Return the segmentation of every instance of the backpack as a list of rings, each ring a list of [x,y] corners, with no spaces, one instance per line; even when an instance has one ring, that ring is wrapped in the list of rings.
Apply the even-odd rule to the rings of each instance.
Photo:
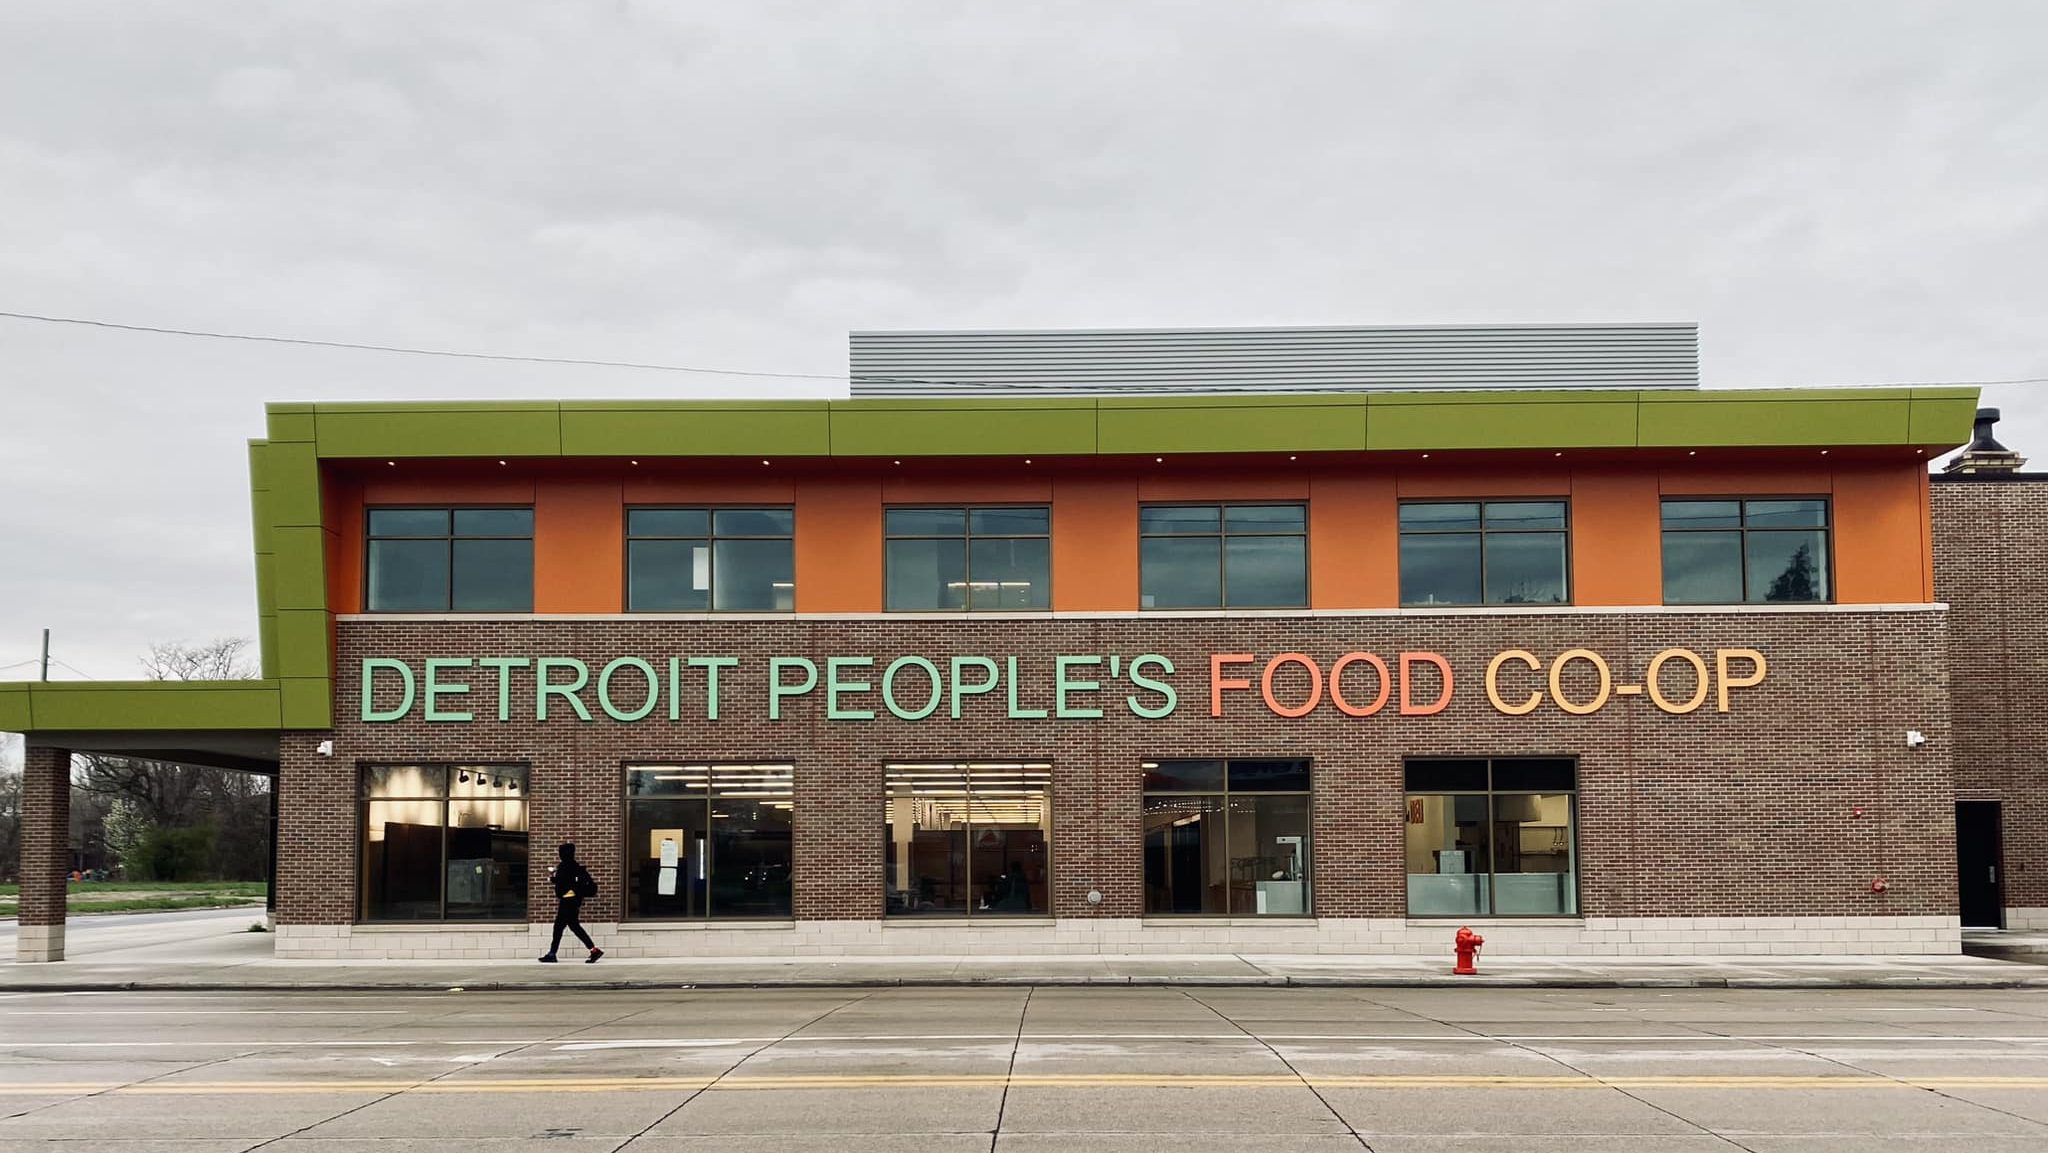
[[[574,890],[579,897],[586,899],[594,899],[598,894],[599,890],[598,885],[590,871],[579,863],[578,870],[578,875],[575,879]]]

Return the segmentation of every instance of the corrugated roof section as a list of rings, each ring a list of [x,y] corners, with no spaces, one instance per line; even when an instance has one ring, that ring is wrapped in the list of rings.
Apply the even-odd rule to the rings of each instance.
[[[1108,330],[855,332],[850,335],[850,372],[854,397],[1100,394],[1104,393],[1331,392],[1435,389],[1698,388],[1697,325],[1687,324],[1525,325]]]

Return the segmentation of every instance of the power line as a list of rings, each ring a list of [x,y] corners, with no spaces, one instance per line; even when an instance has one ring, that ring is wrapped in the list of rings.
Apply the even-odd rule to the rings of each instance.
[[[90,681],[98,679],[54,657],[50,659],[52,664],[65,669],[85,679]]]
[[[845,375],[746,370],[640,362],[476,352],[378,344],[174,328],[83,318],[0,311],[0,318],[32,322],[185,337],[378,352],[394,354],[505,362],[612,368],[758,378],[844,382],[854,379]],[[1838,388],[1873,387],[1980,387],[2048,383],[2048,376],[1989,380],[1869,382],[1808,387]],[[872,377],[877,382],[912,384],[959,385],[959,381],[903,377]]]
[[[32,657],[31,659],[0,665],[0,670],[4,670],[37,664],[38,660]]]
[[[594,367],[611,367],[644,370],[763,378],[846,381],[849,377],[837,375],[741,370],[651,363],[472,352],[313,339],[181,329],[121,323],[87,318],[63,317],[0,311],[0,318],[175,336],[330,348],[449,358]]]

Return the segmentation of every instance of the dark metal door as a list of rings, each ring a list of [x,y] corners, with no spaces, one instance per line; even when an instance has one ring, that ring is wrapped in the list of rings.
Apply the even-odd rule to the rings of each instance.
[[[1993,801],[1963,801],[1956,804],[1957,853],[1961,924],[1965,927],[2003,928],[2000,803]]]

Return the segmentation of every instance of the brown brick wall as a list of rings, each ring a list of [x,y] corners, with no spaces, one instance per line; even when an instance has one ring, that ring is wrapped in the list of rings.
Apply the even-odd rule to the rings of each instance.
[[[339,923],[352,918],[356,767],[367,760],[529,761],[536,863],[562,838],[576,839],[603,889],[589,920],[620,915],[621,761],[640,759],[785,759],[796,764],[796,899],[799,918],[873,918],[881,910],[881,764],[888,759],[1049,759],[1055,764],[1054,911],[1061,916],[1132,916],[1142,912],[1139,761],[1160,756],[1309,756],[1316,761],[1311,881],[1320,916],[1401,916],[1405,910],[1403,756],[1569,754],[1579,756],[1581,910],[1589,915],[1953,915],[1955,907],[1944,617],[1935,612],[1571,613],[998,620],[543,621],[339,622],[336,750],[332,759],[310,755],[319,734],[287,734],[281,800],[287,863],[278,909],[283,923]],[[531,672],[516,680],[509,722],[496,721],[495,675],[471,669],[472,693],[443,703],[477,711],[475,722],[428,724],[416,709],[401,723],[361,723],[358,673],[363,657],[506,656],[643,657],[663,668],[669,655],[733,654],[743,663],[723,672],[720,720],[700,719],[702,675],[686,675],[683,720],[609,721],[586,690],[595,719],[534,721]],[[963,719],[895,720],[870,693],[874,721],[824,720],[823,656],[872,655],[880,667],[898,655],[1020,657],[1024,706],[1049,707],[1054,654],[1171,657],[1180,707],[1168,719],[1143,721],[1123,707],[1129,681],[1103,676],[1102,720],[1009,720],[1000,693],[966,699]],[[1482,687],[1487,661],[1502,648],[1528,648],[1547,660],[1574,646],[1601,652],[1621,683],[1638,683],[1652,655],[1669,647],[1761,649],[1772,664],[1764,685],[1734,691],[1731,711],[1665,715],[1640,696],[1617,696],[1592,716],[1569,716],[1550,703],[1521,718],[1495,712]],[[1299,720],[1273,716],[1259,700],[1255,665],[1251,692],[1226,695],[1224,717],[1209,717],[1209,653],[1308,653],[1324,667],[1351,651],[1440,651],[1458,680],[1452,706],[1435,716],[1346,717],[1328,704]],[[766,720],[767,659],[772,655],[807,655],[821,664],[821,688]],[[1574,700],[1593,695],[1593,672],[1581,662],[1564,681]],[[1304,697],[1307,674],[1291,669],[1275,682],[1282,701]],[[533,919],[551,915],[544,885],[532,886]],[[1670,668],[1666,691],[1684,697],[1690,678]],[[1925,731],[1929,745],[1906,750],[1905,729]],[[1516,674],[1515,697],[1541,678]]]
[[[26,749],[22,785],[19,863],[19,924],[24,925],[63,925],[65,921],[68,875],[72,864],[69,846],[70,751],[33,745]]]
[[[2048,758],[2048,477],[2022,479],[1939,482],[1931,486],[1937,598],[1950,604],[1949,660],[1951,665],[1957,790],[1966,799],[2001,800],[2005,871],[2004,903],[2011,908],[2048,908]]]

